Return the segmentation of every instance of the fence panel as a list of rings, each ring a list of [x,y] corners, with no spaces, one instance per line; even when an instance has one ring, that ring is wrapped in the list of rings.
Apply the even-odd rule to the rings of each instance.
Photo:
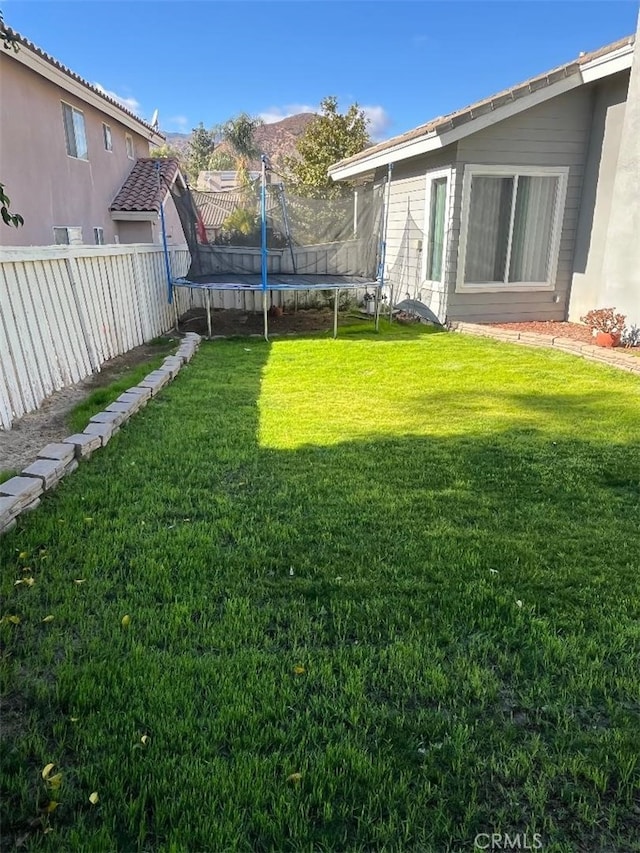
[[[15,419],[38,408],[52,392],[73,384],[98,371],[104,362],[164,333],[173,325],[173,308],[168,304],[165,262],[162,248],[146,244],[94,246],[0,247],[0,428],[9,429]],[[170,258],[173,276],[183,276],[189,267],[190,257],[187,247],[170,248]]]

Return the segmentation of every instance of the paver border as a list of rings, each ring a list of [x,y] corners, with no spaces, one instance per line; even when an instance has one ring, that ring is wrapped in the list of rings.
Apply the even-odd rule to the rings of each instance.
[[[59,442],[50,443],[39,452],[35,460],[23,469],[20,474],[0,484],[0,535],[14,528],[20,515],[36,508],[43,493],[56,487],[60,480],[77,469],[80,460],[89,459],[94,452],[104,446],[126,421],[177,376],[181,368],[192,359],[202,339],[196,332],[187,332],[183,338],[175,354],[167,356],[161,366],[147,375],[138,385],[128,389],[102,411],[92,416],[83,432],[71,435]]]
[[[549,335],[531,332],[512,331],[498,327],[462,322],[452,322],[447,326],[450,331],[460,333],[486,337],[505,342],[530,346],[540,346],[559,350],[594,362],[603,363],[613,367],[640,376],[640,358],[628,353],[622,348],[606,348],[588,344],[566,337]]]

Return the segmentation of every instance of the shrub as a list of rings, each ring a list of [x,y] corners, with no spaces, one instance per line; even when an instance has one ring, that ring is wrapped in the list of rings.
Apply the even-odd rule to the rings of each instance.
[[[589,326],[595,332],[603,332],[616,335],[624,335],[626,316],[619,313],[615,313],[615,308],[592,309],[580,318],[581,322]]]

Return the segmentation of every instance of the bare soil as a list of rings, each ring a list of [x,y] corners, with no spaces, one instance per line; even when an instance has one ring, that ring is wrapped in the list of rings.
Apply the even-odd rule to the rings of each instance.
[[[329,331],[333,329],[333,309],[328,308],[320,309],[300,309],[296,311],[288,311],[279,316],[268,315],[269,334],[281,334],[307,332]],[[211,327],[212,336],[245,336],[253,334],[263,334],[264,324],[262,313],[246,312],[241,310],[218,309],[212,310]],[[194,331],[206,337],[208,333],[206,313],[205,309],[192,309],[180,319],[180,333]]]
[[[54,393],[46,399],[39,410],[27,414],[15,421],[11,430],[0,430],[0,471],[20,471],[34,460],[41,449],[49,443],[61,441],[71,433],[66,421],[69,412],[96,389],[110,384],[138,365],[177,348],[179,340],[176,336],[174,342],[166,346],[147,344],[138,347],[105,363],[99,372],[91,375],[76,385],[68,387]]]
[[[528,322],[494,323],[485,324],[487,325],[511,331],[518,331],[565,337],[586,343],[592,343],[593,338],[591,329],[583,324],[577,323],[558,321],[532,321]]]

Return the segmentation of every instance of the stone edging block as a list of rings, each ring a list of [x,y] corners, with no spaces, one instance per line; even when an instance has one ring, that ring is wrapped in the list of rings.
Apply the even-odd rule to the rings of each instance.
[[[202,340],[198,334],[192,332],[185,335],[175,355],[166,357],[161,368],[150,372],[139,385],[129,388],[101,412],[91,417],[84,431],[67,437],[61,442],[49,444],[38,453],[36,460],[24,469],[21,474],[0,484],[0,535],[14,528],[21,513],[35,509],[40,503],[40,497],[44,491],[54,488],[63,477],[78,469],[79,460],[89,459],[94,451],[106,445],[122,424],[141,408],[167,384],[174,379],[185,362],[190,361]]]
[[[540,334],[529,332],[510,332],[502,328],[463,322],[453,322],[448,326],[451,331],[508,341],[529,346],[539,346],[557,349],[582,358],[586,360],[608,365],[615,368],[640,375],[640,358],[617,348],[604,348],[565,337]]]

